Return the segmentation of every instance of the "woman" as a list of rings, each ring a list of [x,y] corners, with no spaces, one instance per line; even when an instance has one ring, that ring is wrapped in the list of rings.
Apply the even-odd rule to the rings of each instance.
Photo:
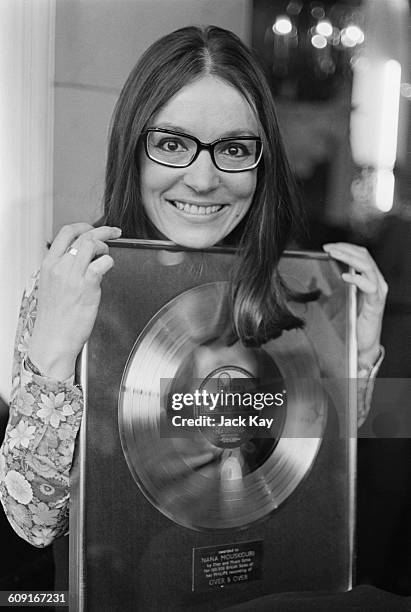
[[[42,547],[67,531],[69,477],[75,440],[82,414],[82,391],[73,383],[75,362],[92,329],[99,306],[101,280],[113,264],[105,241],[120,237],[164,237],[186,247],[204,248],[217,243],[238,244],[241,264],[233,281],[233,323],[237,336],[245,343],[259,343],[279,335],[282,330],[301,326],[303,322],[292,314],[286,303],[287,294],[275,267],[292,233],[300,222],[293,182],[281,140],[269,87],[254,57],[234,34],[215,27],[189,27],[176,31],[153,44],[138,62],[125,84],[115,110],[109,147],[106,176],[104,226],[94,227],[81,223],[62,228],[54,241],[40,271],[24,294],[17,337],[10,420],[2,449],[0,487],[4,508],[16,532],[33,544]],[[356,274],[343,274],[343,279],[361,290],[361,307],[357,318],[360,374],[366,381],[381,352],[379,341],[382,315],[387,288],[381,274],[365,249],[343,243],[323,246],[332,257],[354,267]],[[365,417],[364,401],[360,421]]]

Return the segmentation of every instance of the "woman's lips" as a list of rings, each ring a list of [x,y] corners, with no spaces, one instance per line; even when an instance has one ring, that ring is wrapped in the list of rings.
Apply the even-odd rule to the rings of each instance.
[[[198,216],[206,216],[214,214],[220,211],[224,206],[223,204],[199,204],[191,203],[186,201],[172,200],[166,200],[171,204],[178,210],[187,214]]]

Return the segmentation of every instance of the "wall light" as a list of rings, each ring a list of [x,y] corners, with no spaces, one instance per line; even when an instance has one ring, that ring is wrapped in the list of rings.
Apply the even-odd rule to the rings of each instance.
[[[322,36],[327,38],[331,36],[333,33],[333,27],[329,20],[324,20],[322,21],[321,21],[317,24],[315,29],[317,33],[318,34]]]
[[[378,209],[383,212],[387,212],[391,210],[393,206],[395,181],[393,171],[388,169],[380,169],[376,171],[375,194],[375,204]]]
[[[327,45],[327,39],[323,36],[319,34],[315,34],[311,39],[311,43],[314,47],[318,49],[322,49],[326,47]]]
[[[401,64],[397,61],[392,59],[384,62],[382,73],[381,107],[379,125],[380,129],[377,167],[389,168],[393,168],[396,160],[398,131],[399,108],[401,77]]]
[[[365,39],[364,33],[358,26],[354,25],[349,25],[341,31],[341,42],[344,46],[349,47],[355,47],[355,46],[363,43]]]
[[[290,34],[292,31],[292,24],[290,20],[287,16],[278,16],[272,28],[273,32],[276,34],[284,36]]]

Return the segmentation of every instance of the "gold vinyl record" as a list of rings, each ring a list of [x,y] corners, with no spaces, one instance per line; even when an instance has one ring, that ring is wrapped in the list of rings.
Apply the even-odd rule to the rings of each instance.
[[[148,323],[136,341],[124,370],[119,399],[119,429],[124,455],[134,480],[148,499],[159,511],[178,524],[196,530],[210,530],[243,529],[267,516],[284,502],[308,474],[320,447],[326,421],[326,398],[321,386],[320,370],[314,348],[304,330],[292,330],[258,348],[246,348],[234,339],[230,332],[229,297],[229,282],[216,282],[199,286],[182,293],[161,308]],[[169,402],[170,394],[178,393],[180,397],[198,387],[204,389],[223,388],[232,379],[243,381],[245,385],[262,380],[265,391],[282,392],[287,401],[275,410],[272,424],[261,437],[242,426],[206,426],[202,423],[183,431],[169,431],[171,413],[176,414]],[[267,411],[250,409],[263,419]],[[226,420],[221,410],[217,419]]]

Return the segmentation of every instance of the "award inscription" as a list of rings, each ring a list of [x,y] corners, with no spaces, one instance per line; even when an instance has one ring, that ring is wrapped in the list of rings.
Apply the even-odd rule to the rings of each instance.
[[[262,579],[263,540],[256,540],[216,546],[193,548],[193,560],[192,591],[204,591],[220,589],[230,586],[243,584]]]

